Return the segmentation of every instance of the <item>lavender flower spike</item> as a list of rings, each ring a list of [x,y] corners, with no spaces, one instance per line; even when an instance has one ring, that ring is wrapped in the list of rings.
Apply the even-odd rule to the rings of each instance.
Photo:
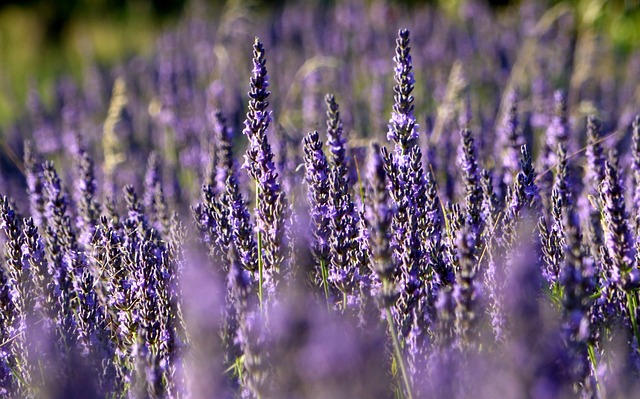
[[[226,184],[226,193],[229,209],[229,226],[231,230],[231,237],[235,243],[235,248],[238,257],[244,269],[254,273],[258,268],[258,259],[256,243],[253,234],[253,228],[246,202],[243,198],[234,173],[231,173],[228,177]]]
[[[595,290],[596,282],[592,265],[584,256],[584,252],[581,246],[581,235],[578,215],[574,212],[569,211],[564,217],[566,233],[566,242],[563,249],[566,255],[559,282],[564,287],[562,300],[564,317],[563,329],[572,360],[571,371],[571,377],[576,385],[582,383],[589,384],[589,363],[587,355],[593,328],[588,311],[593,304],[592,296]]]
[[[355,182],[356,176],[350,175],[349,160],[346,150],[346,139],[344,135],[344,130],[340,115],[339,106],[336,101],[335,96],[331,94],[326,94],[325,99],[327,110],[326,114],[327,118],[326,124],[327,126],[327,142],[331,155],[330,159],[337,172],[342,191],[348,189],[349,184]]]
[[[100,215],[100,206],[96,200],[96,192],[97,186],[94,173],[94,164],[93,160],[86,150],[81,149],[78,155],[78,169],[80,178],[77,190],[78,199],[77,204],[79,213],[78,220],[78,224],[80,232],[80,241],[85,246],[89,245],[96,230],[98,219]]]
[[[480,292],[479,284],[476,281],[476,268],[477,246],[475,233],[471,232],[473,226],[465,226],[458,238],[458,260],[460,264],[460,268],[456,277],[456,281],[454,286],[453,295],[456,305],[455,315],[456,315],[455,327],[459,340],[458,344],[464,346],[469,345],[474,343],[477,334],[478,314],[478,307]]]
[[[44,178],[42,168],[37,155],[33,141],[27,140],[24,145],[24,161],[30,206],[30,211],[36,225],[40,226],[42,223],[45,211],[45,195],[43,186]]]
[[[467,129],[461,130],[462,144],[459,161],[462,171],[464,179],[464,185],[466,193],[465,202],[466,200],[466,224],[470,227],[470,231],[476,239],[480,236],[482,229],[482,189],[480,183],[480,177],[474,142],[471,131]]]
[[[257,229],[262,246],[263,253],[258,255],[263,261],[266,281],[270,279],[274,273],[278,274],[281,266],[284,261],[284,250],[287,246],[283,244],[285,236],[285,218],[288,207],[287,202],[280,184],[273,159],[274,155],[270,145],[267,140],[267,131],[272,117],[267,110],[268,103],[267,98],[270,93],[266,90],[269,85],[263,44],[256,38],[253,47],[253,67],[249,95],[249,108],[243,132],[248,138],[250,142],[245,158],[244,168],[246,168],[250,177],[256,182],[258,196],[256,218]]]
[[[268,104],[267,98],[270,93],[267,89],[269,85],[263,44],[256,37],[253,48],[253,65],[252,76],[250,80],[250,90],[248,94],[250,98],[247,117],[244,123],[245,127],[243,133],[249,138],[251,146],[245,157],[244,167],[248,170],[251,177],[257,181],[261,176],[263,171],[259,170],[260,162],[257,161],[261,159],[266,167],[270,165],[270,169],[276,170],[273,164],[273,153],[269,159],[262,159],[258,158],[259,153],[265,151],[264,146],[268,146],[270,152],[270,147],[266,141],[266,132],[271,120],[271,113],[266,111]]]
[[[25,240],[22,230],[22,226],[15,212],[10,206],[8,197],[0,197],[0,227],[4,232],[7,239],[5,246],[7,282],[1,281],[8,287],[8,297],[10,305],[6,309],[5,304],[0,305],[4,310],[12,308],[13,312],[1,312],[0,319],[0,325],[5,332],[0,338],[5,339],[5,345],[12,341],[9,346],[12,357],[11,361],[17,390],[13,393],[17,396],[30,396],[29,388],[31,384],[33,369],[33,365],[28,362],[29,356],[29,347],[26,336],[29,332],[27,324],[27,315],[31,312],[33,295],[31,272],[23,250],[23,245]]]
[[[632,150],[633,160],[632,168],[633,172],[633,181],[635,189],[633,195],[633,203],[636,214],[635,215],[635,229],[636,237],[638,237],[640,230],[640,116],[636,116],[632,124],[633,130],[632,138],[633,140]]]
[[[570,135],[568,118],[567,115],[567,101],[565,93],[558,89],[554,94],[554,114],[545,135],[545,146],[544,150],[545,162],[544,168],[552,168],[557,162],[555,151],[557,147],[561,144],[569,148],[568,143]]]
[[[366,204],[365,221],[368,225],[372,250],[372,269],[381,283],[380,302],[383,308],[392,306],[395,302],[396,297],[393,285],[394,273],[396,264],[392,258],[391,237],[391,230],[392,214],[389,204],[389,195],[387,189],[387,176],[385,170],[380,147],[376,142],[371,147],[367,176],[371,184]]]
[[[408,151],[414,144],[418,137],[418,127],[413,112],[414,109],[412,92],[414,87],[415,80],[412,71],[412,61],[410,53],[409,38],[409,32],[406,28],[399,31],[396,41],[396,45],[394,61],[396,65],[394,79],[396,83],[393,89],[395,93],[392,116],[389,122],[389,129],[386,137],[396,143],[396,152],[402,155],[406,155]]]
[[[581,209],[588,209],[588,213],[586,217],[588,221],[585,225],[585,232],[592,256],[598,256],[601,247],[604,241],[602,226],[600,220],[600,212],[598,208],[589,203],[589,198],[592,198],[599,203],[598,185],[605,179],[605,157],[603,154],[603,148],[601,144],[601,123],[593,116],[587,117],[587,131],[588,145],[586,150],[587,166],[584,180],[586,184],[585,195],[581,196],[578,204]]]
[[[346,139],[344,136],[344,130],[340,115],[339,106],[333,94],[326,94],[325,99],[327,110],[326,114],[327,116],[327,141],[332,157],[333,164],[337,166],[344,167],[346,172],[348,168],[348,161],[346,153]]]
[[[210,171],[211,175],[216,177],[213,180],[215,183],[216,192],[224,192],[226,184],[227,178],[233,173],[235,161],[233,157],[233,131],[228,127],[227,122],[221,111],[217,110],[214,115],[215,121],[214,125],[215,131],[216,147],[216,152],[214,170]]]
[[[600,187],[601,198],[604,216],[603,223],[605,229],[604,242],[611,262],[610,269],[612,283],[623,288],[630,283],[629,279],[638,278],[631,273],[633,268],[633,247],[630,229],[627,223],[628,215],[625,208],[624,191],[618,173],[618,162],[616,154],[612,153],[605,163],[605,178]]]
[[[325,268],[328,264],[329,260],[329,211],[330,203],[329,180],[329,170],[327,160],[322,149],[322,143],[319,139],[317,130],[308,134],[303,140],[305,157],[304,159],[307,172],[305,179],[309,187],[309,192],[308,196],[311,207],[311,217],[313,225],[315,241],[313,249],[315,256],[321,267],[322,278],[325,279]]]
[[[519,126],[518,109],[518,94],[515,90],[508,93],[506,100],[507,102],[507,107],[502,119],[501,123],[498,128],[498,143],[502,145],[500,151],[502,154],[502,162],[504,166],[503,173],[503,182],[507,185],[512,185],[515,175],[519,172],[520,147],[526,143]]]

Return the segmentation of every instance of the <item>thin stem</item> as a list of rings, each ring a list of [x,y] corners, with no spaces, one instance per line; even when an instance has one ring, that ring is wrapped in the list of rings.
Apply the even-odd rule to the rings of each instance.
[[[324,260],[320,260],[320,264],[322,280],[323,285],[326,299],[327,299],[327,304],[329,304],[329,300],[328,279],[328,271]]]
[[[342,297],[343,305],[343,311],[346,311],[347,305],[347,296],[346,291],[343,291],[343,299]]]
[[[636,339],[636,343],[640,346],[640,334],[638,330],[638,326],[636,317],[637,303],[637,298],[635,292],[626,292],[627,300],[627,304],[629,312],[629,315],[632,326],[633,332]]]
[[[407,396],[407,399],[411,399],[413,398],[410,384],[408,376],[401,353],[400,346],[395,328],[392,317],[391,311],[389,307],[385,308],[386,317],[388,325],[392,339],[394,351],[396,357],[396,361],[399,366],[401,372],[404,385]]]
[[[567,155],[566,160],[568,160],[584,152],[592,145],[598,144],[605,141],[610,138],[626,131],[621,129],[610,134],[602,137],[591,144],[587,145],[572,153]],[[554,170],[558,167],[558,162],[545,170],[537,174],[536,179],[535,177],[534,182],[538,182],[544,175]]]
[[[440,202],[440,206],[443,213],[443,217],[445,225],[445,231],[448,237],[451,238],[451,233],[449,224],[449,220],[445,204],[443,201],[438,201]],[[429,166],[431,173],[434,177],[435,180],[435,174],[431,163]],[[440,199],[440,194],[437,183],[435,185],[436,189],[436,193]]]
[[[364,207],[365,201],[365,195],[362,181],[358,163],[357,159],[358,158],[354,156],[354,161],[356,169],[358,179],[359,187],[359,193],[361,198],[362,204],[363,208]]]
[[[503,212],[499,212],[489,235],[489,240],[493,239],[495,233],[499,222]],[[480,265],[487,251],[489,245],[485,245],[482,252],[477,264]]]
[[[594,378],[595,378],[596,388],[598,396],[603,399],[606,399],[606,394],[603,388],[601,388],[597,373],[597,361],[595,353],[595,348],[593,344],[589,342],[588,347],[588,357],[592,366]]]
[[[259,273],[258,294],[260,307],[261,312],[263,308],[263,270],[262,245],[262,235],[260,230],[258,229],[257,233],[258,247],[258,267]],[[260,197],[259,194],[260,190],[258,182],[256,182],[256,208],[260,207],[259,206]]]

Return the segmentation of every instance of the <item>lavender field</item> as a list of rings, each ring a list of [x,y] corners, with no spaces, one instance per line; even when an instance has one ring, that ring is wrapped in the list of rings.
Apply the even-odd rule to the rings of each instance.
[[[160,36],[151,56],[132,55],[113,66],[91,63],[80,77],[59,76],[50,97],[32,88],[25,111],[0,133],[0,398],[405,398],[640,398],[640,50],[622,49],[597,28],[605,2],[585,1],[585,8],[527,0],[498,11],[479,1],[459,1],[457,9],[354,0],[334,3],[314,2],[289,3],[273,9],[256,9],[232,0],[214,17],[196,7]]]

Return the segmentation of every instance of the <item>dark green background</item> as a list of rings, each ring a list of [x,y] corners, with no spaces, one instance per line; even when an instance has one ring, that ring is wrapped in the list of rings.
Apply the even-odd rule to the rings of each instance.
[[[62,0],[55,1],[35,0],[0,1],[0,127],[10,122],[23,111],[28,87],[36,87],[42,91],[45,101],[50,94],[52,80],[64,73],[78,76],[88,64],[96,62],[110,64],[132,54],[151,54],[158,34],[192,9],[193,1],[183,0]],[[639,0],[553,0],[546,3],[549,7],[562,2],[572,7],[578,19],[577,29],[591,29],[611,40],[618,52],[635,51],[640,45],[640,13]],[[519,2],[504,0],[489,1],[496,13],[519,12],[516,8]],[[282,6],[283,1],[252,1],[259,16]],[[455,14],[464,0],[434,0],[427,3],[441,7],[451,14]],[[224,5],[225,1],[195,1],[206,5],[213,19]],[[403,0],[405,7],[423,6],[426,1]],[[327,0],[314,0],[320,3],[333,3]],[[592,15],[588,20],[584,20],[583,15]]]

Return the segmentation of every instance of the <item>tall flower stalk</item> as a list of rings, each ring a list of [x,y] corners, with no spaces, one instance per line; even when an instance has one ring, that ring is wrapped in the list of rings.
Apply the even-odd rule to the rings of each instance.
[[[326,298],[329,299],[328,275],[328,267],[330,260],[329,254],[330,252],[330,224],[329,213],[330,201],[329,178],[330,173],[328,163],[322,147],[322,143],[319,139],[318,131],[314,131],[305,136],[303,141],[305,157],[306,175],[305,179],[307,183],[309,192],[308,196],[311,207],[311,218],[315,242],[313,248],[314,254],[319,265],[321,284],[323,287]]]
[[[19,396],[30,397],[34,394],[32,385],[35,367],[31,362],[33,358],[29,352],[29,338],[32,334],[32,328],[29,324],[33,321],[32,317],[34,293],[30,265],[27,261],[23,248],[25,240],[23,232],[23,226],[15,212],[10,205],[7,197],[1,197],[0,202],[0,226],[8,239],[5,245],[7,281],[3,282],[8,291],[8,301],[7,308],[13,310],[4,314],[3,327],[7,329],[3,336],[5,344],[9,346],[10,358],[8,365],[13,370],[15,388],[14,393]]]
[[[408,334],[416,316],[416,306],[420,299],[423,286],[418,277],[422,251],[417,233],[421,210],[416,202],[422,197],[415,197],[416,191],[422,189],[419,185],[424,181],[419,164],[417,168],[412,167],[412,157],[417,162],[421,162],[421,156],[417,152],[418,127],[413,113],[414,109],[412,92],[414,87],[413,68],[409,43],[409,31],[404,29],[399,31],[395,49],[394,102],[387,138],[395,143],[394,153],[390,153],[383,149],[382,153],[389,182],[391,197],[396,205],[392,221],[394,257],[400,290],[395,317],[403,337]],[[396,349],[397,360],[400,365],[407,396],[412,397],[412,390],[403,357]],[[394,348],[397,347],[394,323],[388,320],[394,342]],[[391,316],[391,311],[387,309],[387,317]]]
[[[255,37],[253,48],[253,66],[249,93],[249,107],[244,124],[243,132],[249,140],[249,146],[246,153],[244,167],[256,185],[256,210],[255,215],[258,238],[259,282],[258,289],[261,305],[264,301],[263,292],[265,285],[273,296],[285,259],[286,242],[285,237],[285,221],[288,210],[287,200],[281,187],[273,160],[274,155],[267,139],[267,132],[272,119],[271,114],[268,110],[269,82],[267,72],[264,45]]]

